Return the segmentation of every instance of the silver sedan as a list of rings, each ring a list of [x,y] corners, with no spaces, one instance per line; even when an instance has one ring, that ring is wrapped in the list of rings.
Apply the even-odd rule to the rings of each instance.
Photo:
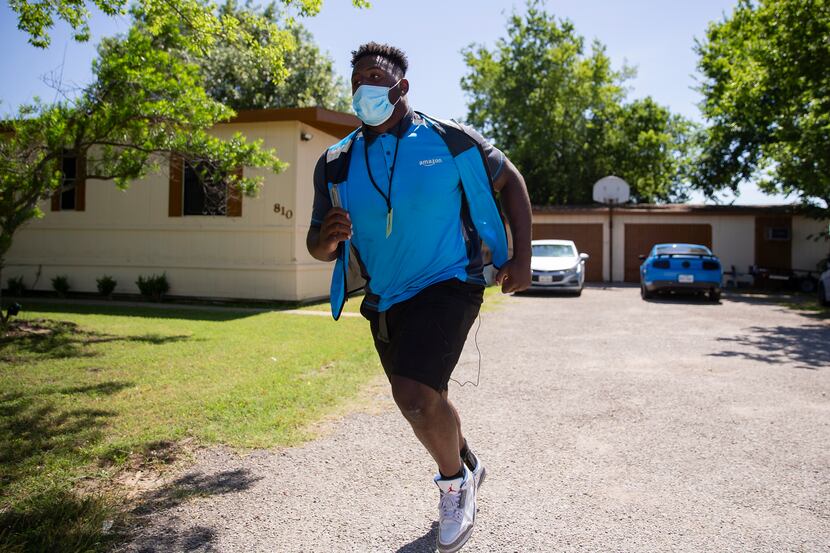
[[[585,263],[589,256],[585,253],[579,253],[573,241],[567,240],[533,240],[532,245],[531,272],[532,270],[531,290],[555,290],[568,291],[580,295],[584,286],[585,276]]]

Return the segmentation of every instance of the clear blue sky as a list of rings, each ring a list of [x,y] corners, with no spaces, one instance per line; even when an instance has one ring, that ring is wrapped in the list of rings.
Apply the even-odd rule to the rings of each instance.
[[[524,11],[525,2],[503,2],[479,0],[420,0],[413,2],[374,0],[370,9],[355,9],[349,0],[324,0],[321,14],[302,21],[313,33],[318,44],[334,59],[337,70],[345,77],[350,73],[350,52],[363,42],[371,40],[393,43],[406,51],[410,61],[410,100],[417,109],[441,117],[464,118],[466,111],[464,94],[459,83],[466,70],[461,54],[462,49],[473,43],[490,46],[505,33],[507,17],[515,10]],[[697,59],[693,49],[694,39],[703,37],[707,24],[731,12],[737,0],[628,0],[624,2],[601,0],[547,0],[547,9],[558,17],[571,20],[579,33],[589,41],[596,38],[607,46],[607,52],[617,68],[625,62],[637,68],[637,76],[631,80],[629,98],[651,96],[677,113],[698,121],[700,116],[696,106],[700,96],[694,91]],[[102,37],[125,31],[129,24],[127,18],[113,18],[97,15],[92,20],[93,38],[89,44],[73,43],[65,26],[59,24],[52,33],[52,46],[44,51],[29,46],[24,35],[17,30],[14,15],[5,2],[0,7],[0,48],[5,54],[0,60],[0,73],[7,76],[0,84],[0,115],[7,115],[36,95],[47,101],[55,99],[55,91],[44,83],[44,78],[61,76],[64,84],[83,85],[90,80],[90,66],[95,54],[94,44]],[[737,202],[745,204],[782,203],[788,200],[764,195],[748,185]]]

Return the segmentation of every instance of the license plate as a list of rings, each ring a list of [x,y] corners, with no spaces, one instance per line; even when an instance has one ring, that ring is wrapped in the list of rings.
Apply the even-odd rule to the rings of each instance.
[[[539,282],[542,283],[552,283],[553,279],[551,275],[540,275],[539,278]]]
[[[694,281],[694,275],[689,275],[682,274],[678,275],[678,282],[683,283],[693,283]]]

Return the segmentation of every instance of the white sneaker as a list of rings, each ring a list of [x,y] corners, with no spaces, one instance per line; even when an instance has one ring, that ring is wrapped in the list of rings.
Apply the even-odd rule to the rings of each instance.
[[[476,486],[473,473],[463,464],[464,477],[444,480],[439,474],[434,479],[440,490],[438,540],[438,552],[443,553],[453,553],[459,550],[468,540],[473,530],[476,512]]]

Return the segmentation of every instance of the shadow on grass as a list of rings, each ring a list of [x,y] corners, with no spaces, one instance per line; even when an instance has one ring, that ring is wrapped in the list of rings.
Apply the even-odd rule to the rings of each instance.
[[[104,382],[90,385],[66,387],[55,390],[55,393],[64,394],[77,394],[100,395],[112,395],[124,389],[134,386],[134,384],[127,382],[112,381],[110,382]]]
[[[115,413],[105,410],[65,407],[57,403],[69,396],[69,406],[74,404],[72,396],[112,395],[132,386],[129,382],[110,381],[91,385],[47,388],[28,394],[17,392],[0,395],[0,495],[0,551],[21,552],[55,552],[102,551],[129,537],[122,508],[105,495],[79,495],[73,488],[73,468],[97,460],[84,457],[83,451],[88,450],[103,438],[107,422]],[[231,493],[247,489],[259,480],[246,470],[232,470],[210,475],[191,473],[143,496],[130,516],[139,522],[152,514],[163,513],[192,498]],[[216,540],[217,530],[202,526],[193,526],[184,530],[176,527],[171,520],[161,532],[144,538],[140,551],[187,551],[208,548]],[[149,443],[143,456],[148,462],[169,463],[177,452],[176,443]]]
[[[20,300],[25,313],[64,313],[94,315],[107,315],[125,317],[134,317],[160,319],[171,319],[201,321],[213,321],[220,322],[241,319],[257,315],[263,312],[287,310],[297,308],[295,304],[280,303],[273,306],[255,308],[247,307],[186,305],[176,304],[166,304],[142,306],[120,305],[116,303],[112,305],[86,304],[81,301],[74,303],[51,303],[47,301],[28,301],[24,298]]]
[[[113,533],[105,534],[102,529],[113,513],[113,507],[102,497],[80,497],[68,490],[56,487],[27,497],[13,508],[0,513],[0,551],[9,552],[31,552],[70,553],[104,550],[108,543],[114,543],[118,536]]]
[[[243,491],[248,489],[261,479],[252,475],[248,469],[239,469],[208,475],[201,473],[189,473],[169,484],[144,496],[132,513],[138,526],[144,526],[131,543],[131,549],[142,552],[210,550],[218,535],[216,529],[200,525],[183,528],[188,523],[166,512],[188,500],[197,497],[207,497]],[[154,525],[149,525],[150,520],[162,522]]]
[[[770,364],[795,363],[798,368],[815,370],[830,367],[830,325],[820,323],[798,326],[752,327],[745,329],[745,333],[734,337],[721,337],[716,340],[725,344],[731,344],[740,348],[709,354],[718,357],[738,357],[753,361]]]
[[[133,385],[125,382],[106,382],[100,384],[49,390],[28,395],[21,393],[13,393],[0,396],[0,442],[3,446],[0,450],[0,484],[8,485],[20,479],[35,476],[41,467],[57,460],[78,456],[80,450],[100,441],[106,421],[117,413],[107,410],[83,408],[62,408],[57,405],[51,394],[84,394],[111,395]]]
[[[92,385],[57,388],[26,394],[18,392],[0,395],[0,489],[0,551],[82,551],[99,550],[106,539],[102,532],[102,525],[112,509],[105,499],[100,497],[80,497],[72,491],[72,484],[65,467],[75,467],[87,461],[81,451],[101,440],[107,420],[116,413],[100,409],[62,407],[56,395],[111,395],[133,385],[126,382],[106,382]]]
[[[76,357],[93,357],[99,354],[90,350],[88,346],[105,343],[120,342],[146,343],[156,345],[178,342],[191,339],[190,335],[164,335],[153,333],[121,336],[83,330],[75,323],[45,319],[15,321],[19,324],[34,326],[34,331],[15,334],[0,338],[0,360],[13,363],[24,354],[32,355],[40,359],[54,359]]]
[[[435,553],[437,541],[438,522],[432,522],[430,530],[422,536],[398,549],[395,553]]]

